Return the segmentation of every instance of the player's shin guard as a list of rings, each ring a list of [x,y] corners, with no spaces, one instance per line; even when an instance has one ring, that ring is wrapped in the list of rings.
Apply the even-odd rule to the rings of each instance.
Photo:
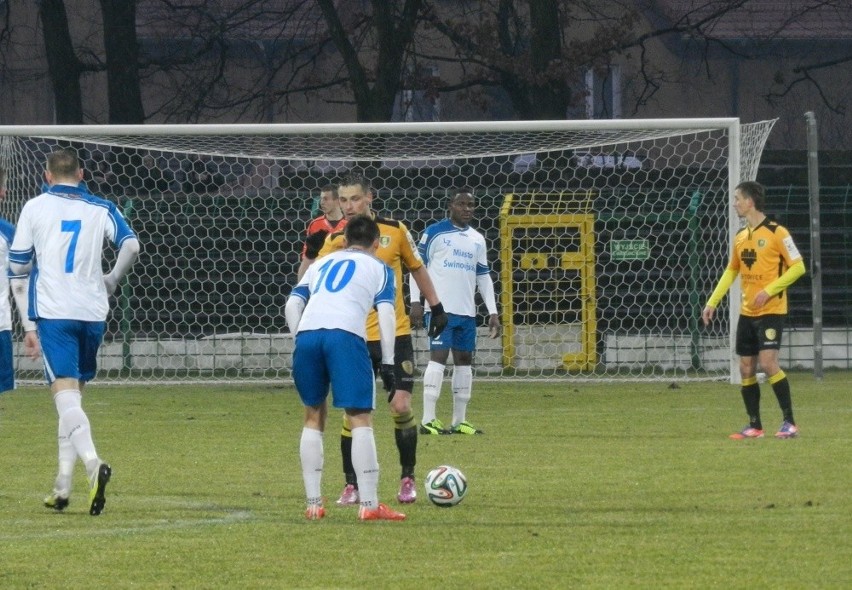
[[[401,473],[401,478],[414,476],[414,470],[416,463],[417,435],[417,424],[413,412],[410,410],[401,414],[391,413],[395,426],[395,438],[400,457]]]

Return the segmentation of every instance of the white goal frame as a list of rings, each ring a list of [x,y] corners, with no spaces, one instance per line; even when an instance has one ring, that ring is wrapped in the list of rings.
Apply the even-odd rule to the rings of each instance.
[[[38,192],[41,152],[21,153],[20,142],[42,142],[46,145],[102,145],[104,150],[115,149],[150,150],[190,156],[200,154],[235,159],[264,159],[282,165],[298,161],[320,162],[332,169],[350,168],[365,161],[406,169],[441,167],[449,159],[502,157],[515,164],[518,175],[527,154],[550,153],[558,146],[568,154],[595,153],[588,165],[604,176],[609,168],[628,178],[630,165],[621,160],[611,162],[610,151],[647,142],[666,142],[675,137],[719,134],[719,161],[707,162],[707,167],[719,169],[725,177],[728,197],[739,182],[755,178],[763,147],[775,121],[741,125],[739,118],[691,118],[681,119],[401,123],[250,124],[59,126],[0,126],[0,164],[10,170],[10,196],[0,208],[0,215],[14,221],[24,201]],[[727,319],[714,335],[726,343],[726,371],[697,371],[665,368],[646,373],[642,370],[611,374],[597,371],[539,371],[506,367],[502,370],[477,369],[481,378],[664,380],[673,379],[739,379],[731,326],[737,325],[739,306],[728,305]],[[262,375],[250,371],[247,376],[202,375],[183,377],[157,376],[156,358],[144,365],[143,378],[164,382],[254,382],[289,381],[289,350],[285,344],[269,353],[282,369]],[[720,273],[726,263],[732,241],[741,223],[727,198],[727,251],[718,250],[713,265]],[[122,383],[140,378],[135,370],[115,370],[99,376],[96,381]],[[20,381],[38,381],[40,367],[20,357],[17,368]],[[423,336],[415,333],[419,369],[425,366],[426,351]],[[739,301],[739,284],[737,280],[729,293],[728,301]],[[680,146],[665,146],[672,158],[679,155]],[[466,151],[455,153],[452,146],[465,145]],[[492,264],[499,255],[497,247],[490,257]],[[125,348],[135,343],[124,341]]]

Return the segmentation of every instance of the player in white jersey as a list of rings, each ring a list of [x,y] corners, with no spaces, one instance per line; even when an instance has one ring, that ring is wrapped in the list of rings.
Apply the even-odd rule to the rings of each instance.
[[[406,516],[378,501],[379,466],[372,424],[372,412],[375,407],[375,379],[366,340],[366,319],[373,306],[377,310],[380,334],[381,362],[380,374],[387,392],[395,391],[394,354],[396,324],[395,313],[395,277],[391,268],[374,256],[381,236],[378,224],[368,216],[356,216],[345,227],[346,249],[329,254],[310,266],[290,295],[285,306],[286,321],[295,337],[293,360],[293,375],[295,384],[305,408],[304,424],[300,444],[300,455],[307,500],[306,518],[317,521],[326,515],[320,488],[323,465],[323,435],[328,411],[327,398],[331,386],[334,407],[343,408],[352,426],[352,460],[360,491],[359,520],[403,520]]]
[[[11,287],[25,335],[24,340],[25,352],[30,358],[37,359],[39,354],[39,345],[35,330],[35,323],[28,318],[27,282],[25,277],[9,274],[8,254],[14,235],[14,226],[5,219],[0,219],[0,394],[15,387],[14,356],[12,340],[12,321],[11,302],[8,294]],[[0,202],[5,198],[7,173],[4,168],[0,167]]]
[[[83,172],[75,151],[62,149],[48,155],[45,176],[50,189],[29,200],[22,209],[9,255],[12,272],[30,275],[29,316],[36,322],[43,353],[46,380],[49,384],[58,414],[59,467],[53,492],[43,500],[48,509],[62,510],[68,506],[74,466],[78,457],[84,463],[90,483],[89,510],[90,515],[100,515],[105,503],[105,487],[111,476],[111,467],[99,458],[93,442],[88,418],[82,408],[81,402],[83,386],[95,376],[98,350],[103,338],[109,307],[108,299],[139,254],[139,241],[114,204],[89,193],[82,184]],[[105,275],[102,270],[105,240],[114,244],[118,252],[112,271]]]
[[[471,398],[472,378],[472,359],[476,341],[476,323],[477,307],[475,295],[477,287],[489,313],[490,338],[498,338],[501,326],[497,312],[494,289],[487,258],[487,249],[484,236],[470,225],[475,207],[475,200],[469,187],[454,191],[449,198],[449,218],[426,227],[417,246],[449,319],[448,325],[441,333],[430,340],[430,360],[424,373],[423,413],[420,434],[483,434],[466,419],[467,406]],[[452,351],[454,367],[452,376],[453,412],[451,426],[447,429],[435,414],[450,350]],[[424,311],[417,285],[411,280],[410,287],[412,325],[422,325],[424,318]],[[426,325],[430,319],[426,313]]]

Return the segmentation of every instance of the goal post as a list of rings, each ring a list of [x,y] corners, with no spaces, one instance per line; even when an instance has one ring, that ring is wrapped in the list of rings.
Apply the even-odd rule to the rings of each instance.
[[[290,379],[292,340],[284,324],[283,307],[296,276],[304,231],[320,189],[350,170],[362,171],[373,183],[375,210],[406,223],[416,239],[427,225],[447,216],[447,196],[453,187],[471,186],[478,204],[473,224],[486,236],[505,334],[499,340],[488,339],[483,305],[474,366],[478,375],[502,379],[736,379],[731,333],[739,309],[726,303],[710,329],[699,326],[700,308],[725,266],[733,234],[740,227],[729,198],[736,183],[755,178],[763,147],[775,121],[743,125],[735,118],[641,120],[262,125],[0,126],[0,164],[9,171],[7,201],[0,203],[0,215],[14,222],[26,200],[42,191],[45,156],[59,147],[73,147],[82,158],[88,190],[117,203],[140,238],[143,253],[114,301],[100,358],[98,381],[165,381],[272,382]],[[20,381],[41,379],[41,367],[20,355],[16,367]],[[421,370],[429,359],[423,331],[414,331],[417,363]]]

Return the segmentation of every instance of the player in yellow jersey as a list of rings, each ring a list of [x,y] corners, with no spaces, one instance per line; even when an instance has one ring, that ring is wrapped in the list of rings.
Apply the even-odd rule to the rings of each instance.
[[[415,472],[418,422],[414,416],[411,400],[414,382],[414,356],[410,320],[405,309],[402,274],[404,268],[411,274],[433,311],[429,331],[430,338],[440,333],[446,325],[447,318],[426,268],[408,229],[402,222],[378,216],[371,208],[373,193],[369,182],[360,174],[350,174],[343,178],[338,185],[339,204],[347,219],[360,215],[368,215],[374,218],[380,229],[379,247],[375,255],[393,269],[397,287],[395,304],[396,314],[395,368],[396,378],[396,389],[389,398],[391,413],[395,426],[395,438],[400,457],[402,473],[397,500],[402,503],[413,503],[416,499]],[[341,448],[346,485],[337,503],[341,505],[359,504],[357,481],[351,459],[351,427],[345,415],[341,437]],[[381,353],[377,314],[374,309],[367,319],[367,343],[375,368],[381,365]],[[337,231],[327,237],[315,260],[346,246],[343,231]],[[437,319],[435,315],[435,304],[439,311]]]
[[[775,436],[781,440],[798,436],[799,430],[794,420],[789,382],[778,361],[784,318],[788,309],[786,289],[805,273],[806,269],[801,255],[787,229],[766,217],[764,210],[766,200],[764,187],[760,183],[748,181],[737,186],[734,193],[734,207],[738,215],[746,220],[746,226],[737,233],[730,261],[701,314],[705,326],[712,321],[717,307],[736,277],[740,275],[742,295],[741,313],[736,333],[736,352],[740,357],[741,393],[749,419],[749,425],[731,435],[732,439],[760,438],[765,436],[760,416],[760,387],[756,376],[758,364],[766,374],[782,411],[783,421]]]

